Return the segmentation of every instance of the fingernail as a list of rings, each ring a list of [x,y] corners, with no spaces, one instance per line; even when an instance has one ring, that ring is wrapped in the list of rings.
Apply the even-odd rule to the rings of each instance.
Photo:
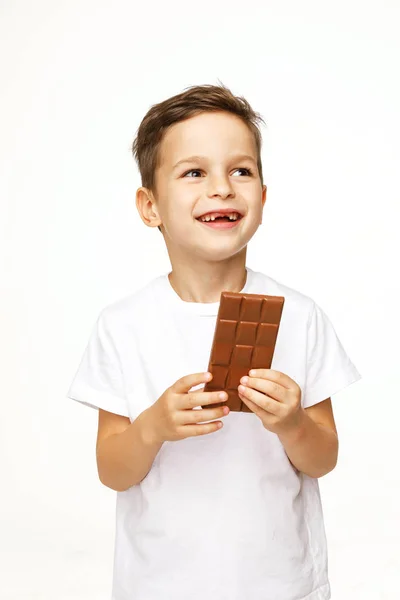
[[[245,376],[243,377],[242,377],[240,381],[242,382],[240,383],[247,384],[248,382],[248,378],[249,377]]]

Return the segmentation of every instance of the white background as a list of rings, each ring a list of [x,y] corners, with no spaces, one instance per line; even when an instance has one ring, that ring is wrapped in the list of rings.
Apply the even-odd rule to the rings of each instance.
[[[222,81],[237,95],[244,95],[265,120],[263,162],[268,193],[263,224],[248,247],[248,265],[312,297],[328,314],[345,349],[364,378],[332,398],[341,447],[337,468],[320,481],[329,549],[329,566],[333,600],[397,600],[400,586],[399,449],[399,296],[400,12],[398,1],[310,1],[150,2],[82,0],[8,1],[0,2],[1,238],[1,416],[0,421],[1,467],[0,598],[6,600],[110,600],[113,554],[115,493],[98,482],[95,459],[97,412],[65,398],[98,314],[104,306],[132,292],[170,267],[160,232],[145,228],[135,208],[135,192],[141,183],[130,149],[138,125],[150,106],[192,85]]]

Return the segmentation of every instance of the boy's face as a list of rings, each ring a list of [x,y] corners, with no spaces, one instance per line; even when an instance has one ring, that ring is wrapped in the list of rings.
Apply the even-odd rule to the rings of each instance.
[[[145,224],[154,227],[160,225],[171,258],[184,258],[218,261],[232,257],[245,247],[256,231],[262,219],[262,212],[266,197],[266,185],[262,186],[257,167],[257,157],[254,137],[244,122],[234,115],[224,112],[204,112],[172,126],[167,131],[160,146],[159,166],[156,172],[156,199],[147,191],[137,194],[137,205]],[[212,211],[217,212],[221,209],[230,209],[243,215],[236,221],[210,221],[214,226],[203,222],[198,218]]]

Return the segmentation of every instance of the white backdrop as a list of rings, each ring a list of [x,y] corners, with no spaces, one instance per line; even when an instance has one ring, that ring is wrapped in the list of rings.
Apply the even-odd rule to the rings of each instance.
[[[265,120],[263,162],[268,193],[263,224],[248,247],[248,265],[312,297],[327,312],[346,350],[364,379],[332,398],[340,444],[337,468],[320,481],[329,549],[329,569],[333,600],[397,600],[400,583],[399,453],[398,446],[399,402],[399,161],[400,157],[399,4],[395,1],[264,1],[138,3],[130,1],[68,0],[4,1],[0,2],[1,235],[1,424],[0,598],[6,600],[110,600],[116,493],[99,483],[95,460],[97,412],[65,398],[99,311],[109,303],[131,293],[171,266],[159,232],[145,228],[135,209],[135,191],[141,184],[130,149],[135,132],[148,107],[192,85],[222,81],[237,95],[244,95]]]

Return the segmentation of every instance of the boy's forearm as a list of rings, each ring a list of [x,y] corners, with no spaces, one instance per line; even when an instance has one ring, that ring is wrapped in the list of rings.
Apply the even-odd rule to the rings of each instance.
[[[148,413],[144,410],[122,433],[114,434],[102,441],[97,450],[97,461],[99,477],[103,484],[116,491],[124,491],[141,482],[148,473],[156,456],[163,444],[153,440],[149,434],[149,426]]]
[[[315,423],[307,414],[303,409],[303,414],[300,425],[294,430],[278,436],[285,449],[287,455],[293,465],[300,471],[314,478],[319,478],[333,470],[336,466],[338,455],[338,438],[335,432],[326,426]]]

